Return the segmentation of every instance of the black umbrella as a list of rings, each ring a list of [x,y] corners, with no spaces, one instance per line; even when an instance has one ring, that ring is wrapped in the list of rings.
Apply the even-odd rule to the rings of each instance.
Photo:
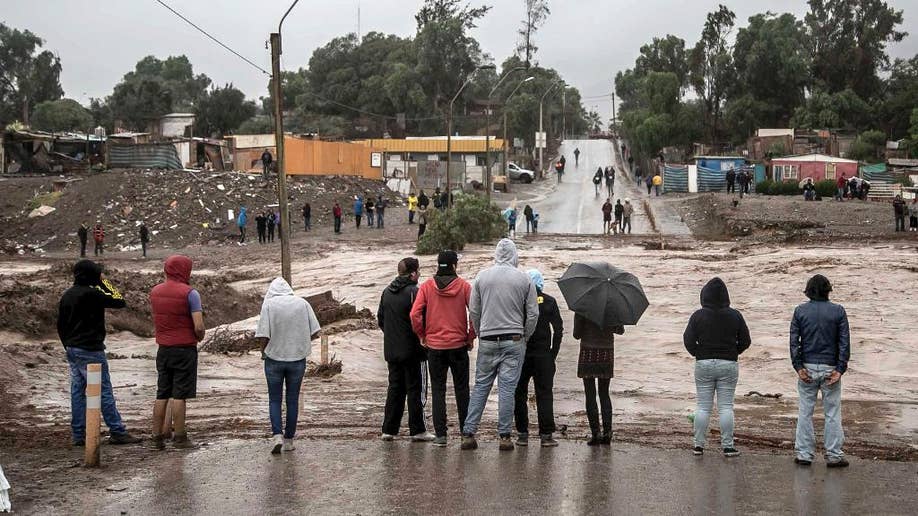
[[[636,276],[604,262],[572,263],[558,282],[561,291],[570,309],[604,328],[620,325],[635,325],[649,304],[642,287]]]

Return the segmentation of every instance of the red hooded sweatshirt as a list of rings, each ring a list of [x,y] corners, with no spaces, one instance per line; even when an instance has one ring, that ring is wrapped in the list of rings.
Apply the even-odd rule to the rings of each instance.
[[[194,324],[191,314],[188,295],[192,288],[189,284],[192,267],[192,260],[186,256],[178,255],[173,255],[166,260],[164,266],[166,281],[155,286],[150,293],[150,299],[155,329],[155,340],[160,346],[191,347],[196,346],[198,340],[194,330]]]
[[[420,288],[410,314],[413,330],[427,347],[438,350],[457,349],[467,346],[469,341],[476,337],[468,317],[467,310],[472,286],[465,280],[456,276],[435,276],[424,283]]]

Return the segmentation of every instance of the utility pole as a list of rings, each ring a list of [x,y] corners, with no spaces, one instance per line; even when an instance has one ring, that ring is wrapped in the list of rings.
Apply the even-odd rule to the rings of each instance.
[[[449,106],[449,110],[447,120],[447,154],[446,177],[446,188],[448,201],[447,206],[448,208],[452,206],[451,179],[451,142],[453,114],[453,106],[456,100],[465,88],[471,81],[474,76],[474,71],[463,84],[450,101]],[[493,69],[497,68],[493,64],[477,66],[475,71],[483,69]]]
[[[506,176],[507,174],[506,170],[508,162],[508,143],[507,120],[507,105],[512,97],[513,97],[523,84],[534,79],[534,76],[529,76],[521,81],[508,96],[504,103],[503,116],[503,156],[502,175]]]
[[[560,84],[560,81],[556,81],[550,86],[540,98],[539,109],[539,132],[542,133],[543,131],[543,104],[546,97],[552,90]],[[540,176],[544,176],[543,151],[543,147],[539,147],[539,160]],[[562,137],[563,139],[563,132]],[[546,140],[547,143],[547,137]]]
[[[616,110],[615,93],[613,88],[612,95],[612,126],[613,133],[617,133],[616,114]]]
[[[562,91],[562,130],[561,134],[562,136],[562,140],[566,139],[566,87]]]
[[[490,119],[492,103],[492,98],[495,92],[502,82],[512,73],[519,70],[525,70],[526,66],[517,66],[505,73],[490,91],[488,97],[486,116],[486,176],[485,180],[486,196],[489,202],[491,198],[492,182],[491,154],[489,142],[490,138]]]

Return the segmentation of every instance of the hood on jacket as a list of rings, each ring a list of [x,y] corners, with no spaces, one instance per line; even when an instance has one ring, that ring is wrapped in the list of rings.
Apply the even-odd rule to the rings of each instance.
[[[290,296],[294,295],[294,292],[290,285],[281,277],[276,277],[269,286],[265,296],[265,300],[279,296]]]
[[[390,292],[395,293],[399,292],[405,288],[413,285],[417,285],[417,281],[411,279],[409,275],[399,275],[393,280],[387,288]]]
[[[495,252],[495,263],[498,265],[507,265],[516,268],[518,265],[518,252],[515,244],[511,239],[504,238],[497,244]]]
[[[102,267],[91,260],[81,260],[73,266],[74,282],[75,285],[90,286],[99,284],[101,280]]]
[[[544,287],[544,279],[542,274],[539,270],[535,269],[529,269],[527,272],[532,282],[535,286],[540,293]]]
[[[706,308],[717,309],[730,307],[730,302],[728,290],[724,282],[718,277],[714,277],[702,288],[700,296],[701,305]]]
[[[437,287],[436,293],[440,296],[447,297],[454,297],[460,294],[462,290],[462,286],[463,282],[457,281],[458,277],[459,276],[454,273],[447,275],[435,275],[433,278]]]
[[[164,262],[164,271],[167,279],[187,284],[189,285],[192,268],[192,260],[186,256],[182,255],[172,255]]]
[[[820,274],[817,274],[810,278],[810,279],[807,283],[804,293],[810,299],[814,301],[828,301],[830,292],[832,291],[832,287],[828,278]]]

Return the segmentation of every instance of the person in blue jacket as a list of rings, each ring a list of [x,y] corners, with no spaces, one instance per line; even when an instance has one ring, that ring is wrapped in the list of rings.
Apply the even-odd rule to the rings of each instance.
[[[362,197],[358,195],[355,198],[353,209],[355,218],[356,228],[359,229],[361,225],[361,220],[363,215],[364,203]]]
[[[245,242],[246,230],[247,218],[247,214],[246,207],[242,205],[236,222],[239,229],[240,235],[239,243],[241,244]]]

